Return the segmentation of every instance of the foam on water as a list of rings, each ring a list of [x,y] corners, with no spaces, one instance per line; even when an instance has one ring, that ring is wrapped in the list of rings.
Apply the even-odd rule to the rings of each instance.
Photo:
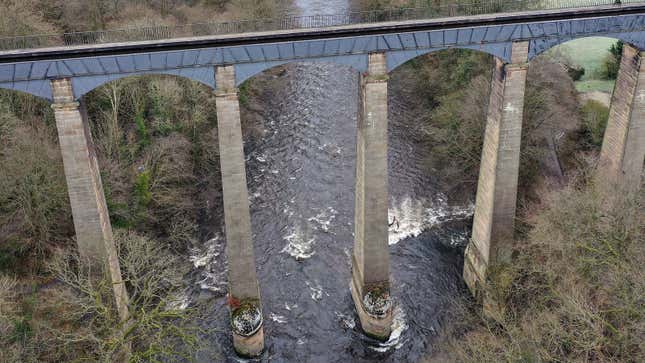
[[[314,249],[315,237],[307,238],[304,236],[299,227],[297,227],[292,229],[290,233],[283,238],[287,241],[287,243],[281,252],[286,253],[298,260],[302,260],[311,258],[315,253]]]
[[[185,310],[190,304],[191,300],[187,293],[183,292],[184,293],[180,293],[175,296],[171,297],[170,301],[167,306],[167,310],[175,310],[173,309]]]
[[[352,316],[341,313],[337,311],[336,310],[335,315],[339,318],[340,324],[343,328],[350,329],[354,329],[356,325],[355,319]]]
[[[311,298],[315,301],[320,301],[322,298],[323,294],[323,290],[319,283],[316,282],[315,284],[310,283],[309,281],[305,281],[306,286],[310,289],[311,293]]]
[[[334,220],[337,212],[332,207],[328,207],[328,208],[319,213],[315,216],[308,219],[309,223],[310,222],[316,223],[319,227],[319,231],[320,230],[324,232],[329,233],[331,224]]]
[[[270,313],[269,317],[270,317],[271,320],[280,324],[283,324],[287,322],[287,320],[285,316],[274,314],[276,313]]]
[[[393,348],[398,349],[402,347],[406,341],[403,337],[403,333],[408,329],[408,325],[406,321],[406,315],[403,309],[399,303],[394,308],[393,315],[392,330],[389,339],[385,342],[379,344],[378,346],[370,348],[374,350],[380,352],[386,352]]]
[[[196,270],[199,271],[200,278],[195,282],[203,289],[219,293],[225,293],[227,290],[227,269],[221,267],[226,261],[224,253],[224,239],[221,235],[217,235],[206,242],[201,248],[192,250],[189,259],[193,264]]]
[[[289,311],[298,307],[298,304],[293,303],[295,304],[289,305],[286,301],[285,304],[285,309]]]
[[[474,205],[471,204],[465,207],[449,206],[444,196],[439,195],[433,202],[425,199],[413,199],[407,195],[399,201],[395,200],[391,203],[392,207],[388,211],[388,218],[390,223],[388,241],[389,245],[393,245],[406,238],[417,236],[427,229],[447,221],[466,218],[472,215],[474,211]]]
[[[215,238],[209,240],[204,243],[204,249],[194,249],[190,255],[189,260],[193,263],[194,267],[198,268],[203,267],[209,265],[215,258],[219,256],[221,251],[221,247],[220,236],[216,236]]]

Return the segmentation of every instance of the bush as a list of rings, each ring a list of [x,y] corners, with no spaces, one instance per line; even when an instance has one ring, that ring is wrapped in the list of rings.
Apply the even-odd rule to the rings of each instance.
[[[610,47],[609,52],[610,54],[607,55],[604,60],[600,70],[600,78],[605,79],[611,80],[616,79],[618,74],[622,57],[623,44],[622,41],[618,41]]]
[[[420,122],[409,126],[419,128],[419,145],[427,145],[426,168],[439,169],[444,177],[444,188],[450,189],[450,194],[469,195],[473,193],[456,193],[464,188],[473,190],[476,183],[490,87],[490,77],[492,66],[492,57],[479,52],[455,49],[451,49],[412,60],[394,72],[388,86],[392,88],[392,94],[410,94],[414,101],[409,102],[413,113],[419,114]]]
[[[537,58],[532,61],[527,76],[522,129],[521,157],[520,161],[518,198],[520,209],[529,200],[535,201],[540,199],[539,190],[536,186],[547,179],[562,181],[568,172],[566,160],[571,155],[561,152],[560,148],[565,138],[558,139],[557,135],[567,135],[579,129],[580,125],[579,103],[574,83],[561,66],[546,55]]]
[[[204,157],[217,149],[217,140],[203,139],[216,127],[215,104],[213,93],[205,86],[180,78],[167,76],[161,77],[144,76],[113,82],[90,93],[87,101],[93,133],[97,136],[99,163],[111,220],[115,227],[134,228],[139,232],[168,242],[179,250],[183,250],[195,240],[199,232],[197,225],[199,214],[206,204],[206,199],[197,193],[196,183],[207,183],[219,188],[219,175],[213,174],[219,168],[206,170],[200,166]],[[218,209],[222,202],[213,205]]]
[[[643,194],[625,195],[619,193],[609,199],[600,196],[591,186],[582,190],[568,188],[551,196],[547,205],[530,223],[533,227],[525,241],[518,241],[515,263],[496,276],[506,276],[505,281],[491,277],[491,287],[497,295],[506,298],[501,302],[507,308],[498,322],[473,319],[465,308],[464,318],[456,317],[451,320],[468,322],[471,326],[458,326],[464,334],[446,345],[446,352],[453,361],[468,362],[524,361],[549,362],[642,362],[645,358],[642,348],[642,340],[645,333],[643,301],[645,294],[645,277],[642,267],[645,261]]]
[[[578,81],[584,76],[585,72],[585,68],[580,66],[576,67],[572,66],[567,68],[567,72],[573,81]]]
[[[17,119],[4,103],[0,102],[0,269],[24,272],[32,267],[34,272],[39,271],[39,263],[52,247],[62,244],[73,234],[71,214],[61,156],[53,129],[39,122],[31,126]],[[26,262],[33,257],[34,261]]]
[[[78,268],[79,264],[75,254],[58,254],[49,267],[57,282],[50,287],[41,287],[26,294],[19,293],[21,287],[14,279],[0,275],[0,342],[3,348],[0,353],[0,361],[50,362],[69,361],[84,361],[111,362],[126,351],[131,351],[130,362],[169,361],[191,360],[201,343],[197,337],[198,330],[188,323],[198,313],[190,308],[182,308],[179,298],[183,288],[183,277],[186,270],[178,257],[164,248],[160,243],[130,232],[116,231],[115,238],[117,243],[122,271],[130,297],[130,319],[124,323],[120,322],[114,306],[111,283],[103,280],[96,281],[92,272]]]
[[[587,143],[597,148],[600,148],[602,144],[605,130],[609,115],[609,108],[597,101],[593,100],[588,100],[583,106],[581,110],[582,114],[582,131]]]

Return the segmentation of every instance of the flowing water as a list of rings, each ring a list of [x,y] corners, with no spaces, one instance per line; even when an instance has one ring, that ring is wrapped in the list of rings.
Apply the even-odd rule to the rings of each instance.
[[[281,86],[273,88],[264,119],[265,134],[255,142],[245,144],[246,163],[256,260],[262,298],[266,350],[259,360],[281,362],[417,361],[429,353],[451,298],[464,292],[461,280],[462,252],[468,233],[468,219],[472,214],[472,206],[459,207],[449,206],[444,196],[437,192],[432,172],[423,166],[423,155],[414,113],[408,111],[406,88],[390,86],[389,110],[389,166],[390,220],[399,220],[390,227],[391,281],[395,303],[393,332],[388,342],[380,343],[365,337],[361,332],[349,289],[354,227],[353,223],[358,81],[358,72],[335,65],[298,63],[286,66],[280,74],[270,75]],[[207,304],[211,314],[202,327],[211,332],[226,361],[240,361],[233,352],[225,300],[226,277],[223,233],[219,232],[193,254],[195,286],[190,303]],[[301,0],[297,2],[305,15],[328,12],[330,6],[335,13],[348,8],[344,0]]]

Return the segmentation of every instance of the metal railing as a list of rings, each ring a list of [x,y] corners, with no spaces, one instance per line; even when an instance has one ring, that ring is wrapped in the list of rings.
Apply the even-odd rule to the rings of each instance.
[[[620,6],[621,1],[611,0],[483,0],[469,3],[459,3],[439,6],[402,8],[368,11],[351,11],[341,14],[304,16],[286,16],[274,19],[262,19],[225,22],[198,23],[175,26],[157,26],[112,30],[16,36],[10,37],[0,37],[0,50],[32,49],[57,46],[73,46],[135,41],[143,41],[160,40],[187,37],[245,33],[249,32],[321,28],[336,26],[394,21],[416,20],[460,16],[478,15],[521,11],[570,9],[612,5]],[[645,0],[622,0],[622,4],[641,3]]]

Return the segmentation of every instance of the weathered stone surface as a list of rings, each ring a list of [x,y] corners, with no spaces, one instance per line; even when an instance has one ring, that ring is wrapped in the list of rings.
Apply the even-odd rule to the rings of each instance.
[[[366,334],[371,337],[378,340],[384,341],[388,339],[391,333],[391,327],[393,318],[393,314],[391,306],[381,315],[375,315],[368,312],[365,308],[361,301],[360,290],[356,284],[356,280],[353,278],[351,285],[351,292],[353,300],[355,304],[361,327]]]
[[[247,358],[251,358],[256,357],[260,355],[264,349],[264,339],[263,326],[260,327],[253,335],[249,336],[244,336],[234,333],[233,334],[233,342],[234,348],[236,352],[239,356]]]
[[[122,319],[126,319],[128,315],[128,297],[122,280],[118,257],[115,247],[96,156],[85,108],[80,106],[74,99],[71,82],[68,78],[51,81],[54,102],[53,106],[62,156],[78,246],[81,257],[87,263],[96,264],[98,272],[103,272],[103,266],[108,269],[113,287],[119,314]]]
[[[352,272],[353,297],[364,330],[369,334],[388,338],[390,331],[391,313],[385,314],[384,318],[376,319],[365,312],[363,304],[364,294],[372,287],[376,286],[389,292],[389,268],[388,225],[387,214],[388,210],[387,139],[387,75],[385,55],[380,53],[369,55],[369,67],[370,73],[360,79],[359,111],[357,141],[356,203],[355,208],[355,237]]]
[[[217,67],[216,72],[216,81],[219,86],[216,92],[216,100],[220,157],[226,234],[227,242],[226,249],[229,273],[229,291],[232,297],[239,300],[260,298],[255,265],[251,228],[243,146],[238,95],[235,88],[233,67]]]
[[[235,87],[235,75],[233,66],[228,67],[216,67],[216,101],[218,125],[218,133],[226,234],[226,251],[228,262],[228,279],[229,293],[231,301],[242,302],[253,301],[259,314],[261,314],[260,296],[255,264],[249,208],[242,135],[238,95],[238,91]],[[234,348],[239,355],[246,357],[254,357],[260,355],[264,347],[264,338],[262,325],[256,332],[248,337],[233,331]]]
[[[480,170],[471,243],[466,248],[464,271],[464,279],[473,293],[477,295],[480,284],[486,280],[488,267],[492,264],[508,262],[513,241],[514,223],[516,204],[524,94],[527,70],[528,44],[522,42],[513,44],[512,60],[517,63],[506,65],[498,59],[494,70]]]
[[[597,181],[603,189],[610,192],[618,190],[630,192],[636,191],[640,188],[645,154],[645,62],[643,62],[643,54],[630,45],[624,44],[619,72],[612,97],[608,122],[603,141],[597,172]]]

